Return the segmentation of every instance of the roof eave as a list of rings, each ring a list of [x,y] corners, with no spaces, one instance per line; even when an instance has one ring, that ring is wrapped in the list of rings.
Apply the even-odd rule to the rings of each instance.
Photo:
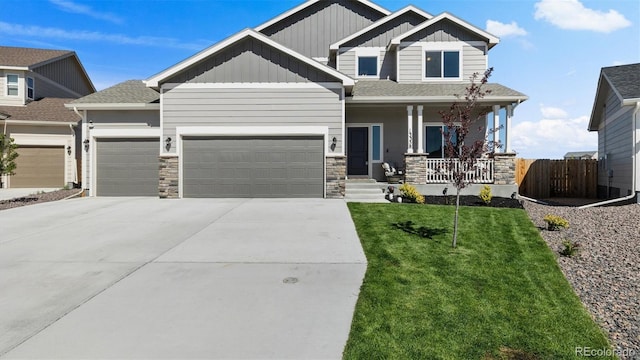
[[[57,126],[61,126],[76,125],[81,119],[76,120],[64,121],[54,121],[32,120],[6,119],[0,119],[0,123],[7,124],[31,125],[40,125]]]
[[[70,103],[65,105],[66,108],[80,110],[160,110],[160,103],[81,103],[73,104],[75,103]]]
[[[408,31],[392,39],[389,45],[399,45],[403,39],[416,33],[444,19],[447,19],[486,39],[489,45],[489,48],[491,48],[499,43],[499,38],[453,15],[446,12],[443,12]]]
[[[346,98],[346,102],[351,103],[378,103],[382,104],[387,103],[391,104],[406,103],[412,103],[416,102],[421,103],[445,103],[449,104],[455,102],[460,102],[465,100],[455,96],[362,96],[354,95],[356,96]],[[488,96],[478,100],[478,103],[489,103],[502,102],[506,103],[523,102],[529,99],[526,95],[518,96]]]

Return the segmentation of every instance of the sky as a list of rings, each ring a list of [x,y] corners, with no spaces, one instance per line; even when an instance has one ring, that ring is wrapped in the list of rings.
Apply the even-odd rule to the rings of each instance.
[[[561,158],[568,151],[597,150],[597,133],[587,131],[601,67],[640,62],[640,0],[373,0],[377,4],[393,12],[411,4],[435,15],[446,11],[499,37],[501,42],[489,52],[489,65],[495,69],[491,80],[526,94],[530,98],[515,109],[511,131],[514,149],[521,158]],[[147,78],[246,28],[252,28],[300,4],[303,0],[39,0],[3,0],[0,15],[0,45],[72,50],[76,52],[97,89],[103,89],[125,80]]]

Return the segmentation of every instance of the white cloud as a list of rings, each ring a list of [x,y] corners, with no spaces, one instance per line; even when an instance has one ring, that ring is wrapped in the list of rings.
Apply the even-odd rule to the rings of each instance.
[[[589,116],[581,116],[576,118],[562,118],[550,119],[544,118],[538,121],[525,121],[514,124],[512,130],[513,148],[518,152],[519,156],[527,158],[561,158],[566,152],[574,151],[597,150],[597,132],[588,132],[587,128],[589,120]],[[554,110],[548,111],[553,115],[560,115],[560,111],[555,114],[556,110],[561,110],[566,116],[566,112],[560,109],[549,108]]]
[[[562,29],[573,30],[586,30],[607,33],[630,26],[632,23],[621,14],[615,10],[611,9],[606,12],[587,8],[578,0],[542,0],[535,4],[536,11],[534,16],[536,20],[544,20]]]
[[[49,2],[55,5],[62,10],[67,12],[81,14],[89,16],[96,19],[109,21],[114,23],[119,24],[123,23],[123,19],[120,17],[114,14],[106,12],[99,12],[94,10],[90,7],[85,5],[75,3],[71,1],[65,0],[49,0]]]
[[[524,29],[518,26],[518,24],[514,21],[508,24],[502,23],[498,21],[491,20],[487,20],[486,25],[486,31],[490,33],[499,37],[512,37],[523,36],[527,35],[527,31]]]
[[[100,32],[88,31],[69,31],[64,29],[35,26],[28,26],[17,24],[12,24],[0,21],[0,34],[14,35],[15,36],[72,40],[85,41],[105,42],[124,45],[134,45],[156,47],[174,48],[192,50],[201,50],[209,44],[203,43],[193,43],[183,42],[178,39],[161,37],[147,36],[141,36],[135,37],[119,34],[109,34]]]
[[[564,110],[560,108],[551,107],[547,107],[542,104],[540,106],[540,110],[544,119],[564,119],[568,117],[568,113]]]

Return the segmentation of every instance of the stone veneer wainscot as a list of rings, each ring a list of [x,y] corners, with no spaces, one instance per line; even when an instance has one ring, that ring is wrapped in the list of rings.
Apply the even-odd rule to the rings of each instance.
[[[179,197],[179,190],[178,185],[179,180],[178,161],[178,157],[172,156],[170,157],[164,156],[159,157],[159,198],[169,198],[171,199]]]
[[[336,157],[326,157],[326,198],[343,198],[345,194],[346,180],[346,156],[338,156]]]

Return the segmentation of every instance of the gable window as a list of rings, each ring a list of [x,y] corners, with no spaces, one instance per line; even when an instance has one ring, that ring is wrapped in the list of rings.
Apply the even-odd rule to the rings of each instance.
[[[358,56],[358,76],[378,76],[378,60],[377,56]]]
[[[425,128],[425,151],[429,154],[427,158],[446,158],[446,144],[445,135],[448,134],[446,126],[440,125],[427,125]],[[457,132],[452,129],[451,135],[452,143],[457,146]]]
[[[450,79],[454,78],[456,79],[460,77],[460,51],[426,51],[425,56],[425,78],[439,78]]]
[[[30,77],[27,77],[27,98],[33,100],[34,100],[34,79]]]
[[[10,96],[17,96],[19,95],[18,86],[18,75],[12,74],[7,74],[6,77],[7,90],[7,95]]]

